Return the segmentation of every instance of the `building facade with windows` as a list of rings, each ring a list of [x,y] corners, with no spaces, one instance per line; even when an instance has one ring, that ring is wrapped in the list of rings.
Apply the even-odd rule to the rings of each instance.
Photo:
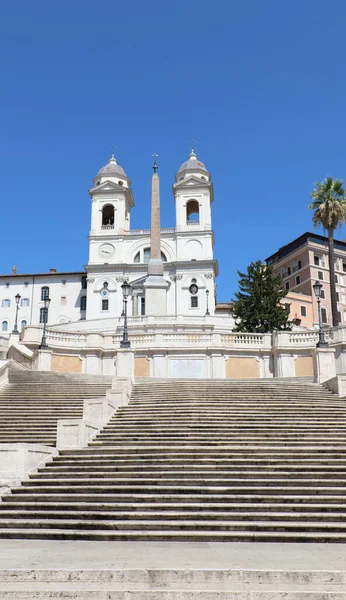
[[[49,322],[59,325],[85,318],[86,284],[86,272],[64,273],[59,273],[52,269],[49,273],[18,274],[14,267],[11,275],[0,275],[0,331],[3,335],[10,334],[14,327],[16,318],[17,306],[15,297],[18,293],[20,297],[18,308],[18,331],[29,325],[38,325],[44,322],[46,315],[44,307],[44,300],[47,296],[51,299],[49,310]]]
[[[18,328],[43,323],[46,317],[44,298],[48,296],[51,300],[48,313],[48,326],[80,330],[110,330],[122,321],[123,299],[121,286],[125,280],[131,284],[132,292],[128,305],[129,315],[134,318],[145,317],[148,313],[146,303],[147,291],[148,265],[151,255],[151,229],[130,230],[130,218],[134,203],[130,179],[112,154],[107,164],[99,170],[89,191],[91,202],[91,224],[89,238],[89,261],[80,272],[60,273],[52,269],[49,273],[19,274],[14,266],[12,275],[0,275],[0,327],[2,334],[9,334],[14,326],[16,314],[15,294],[21,295],[18,314]],[[218,266],[213,254],[214,241],[212,228],[211,207],[214,199],[213,186],[210,173],[192,150],[188,158],[181,166],[175,176],[173,186],[173,196],[176,212],[175,226],[171,228],[160,228],[160,248],[166,294],[165,315],[170,316],[213,317],[215,313],[216,299],[215,279],[218,273]],[[228,315],[229,327],[233,324],[232,316]]]
[[[332,320],[330,294],[330,280],[328,250],[328,238],[314,233],[306,232],[300,237],[283,247],[266,259],[266,264],[273,266],[273,272],[282,277],[283,284],[288,293],[284,301],[287,305],[291,304],[289,313],[292,319],[296,318],[301,319],[301,325],[307,327],[318,326],[318,310],[317,303],[312,287],[317,279],[323,286],[321,304],[322,321],[326,325],[332,325]],[[335,240],[335,274],[339,319],[340,324],[346,324],[346,242]],[[313,323],[311,325],[311,315],[309,307],[304,297],[311,298]]]

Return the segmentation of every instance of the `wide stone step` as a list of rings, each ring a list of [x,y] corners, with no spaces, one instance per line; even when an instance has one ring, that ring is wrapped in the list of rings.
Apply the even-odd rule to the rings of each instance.
[[[346,467],[346,461],[343,459],[324,459],[314,458],[306,459],[302,458],[292,459],[276,459],[275,457],[269,458],[257,459],[243,458],[239,459],[217,458],[206,458],[202,456],[197,459],[189,457],[183,458],[169,458],[171,459],[157,458],[151,459],[147,457],[142,459],[136,460],[136,458],[126,459],[115,458],[110,461],[106,458],[97,456],[84,459],[81,455],[70,460],[63,456],[54,456],[52,462],[47,463],[45,467],[47,471],[56,469],[64,471],[71,471],[75,470],[86,471],[101,469],[110,470],[114,469],[119,470],[129,469],[139,471],[150,469],[150,470],[171,469],[193,468],[212,469],[216,467],[229,468],[241,471],[267,469],[269,466],[271,470],[280,469],[303,471],[311,470],[316,471],[328,468],[328,471],[344,471]]]
[[[125,531],[120,530],[116,531],[61,529],[26,529],[11,528],[0,531],[1,538],[20,539],[37,539],[84,540],[151,541],[158,541],[233,542],[247,541],[280,542],[308,542],[331,543],[344,543],[346,539],[346,532],[319,532],[313,531],[309,532],[267,531],[199,531],[195,529],[183,531],[145,531],[141,530]],[[147,597],[155,600],[152,593]],[[321,600],[326,600],[326,596],[321,595]],[[273,598],[278,599],[277,591]],[[100,593],[98,592],[96,598],[100,598]],[[18,600],[18,595],[15,595],[16,600]],[[284,598],[287,600],[287,593]],[[314,600],[318,600],[315,596]]]
[[[330,488],[325,490],[319,489],[316,494],[310,494],[311,490],[303,491],[285,489],[276,491],[268,490],[265,494],[256,489],[257,493],[237,493],[237,489],[230,493],[218,493],[209,489],[205,494],[199,493],[204,490],[200,487],[197,494],[186,488],[181,488],[177,494],[176,487],[172,490],[166,487],[161,490],[147,490],[146,493],[132,491],[127,494],[124,490],[120,493],[114,490],[110,493],[92,490],[90,494],[80,489],[71,489],[67,491],[63,488],[52,490],[46,493],[41,489],[34,492],[30,489],[25,490],[24,488],[13,489],[11,494],[2,496],[2,502],[43,502],[47,503],[54,502],[86,502],[90,503],[97,502],[110,503],[155,502],[160,504],[177,502],[196,503],[200,502],[203,497],[204,504],[221,502],[226,504],[239,503],[277,503],[282,505],[300,502],[305,505],[310,504],[319,504],[323,506],[327,503],[345,506],[345,496],[340,489],[336,491]]]
[[[326,481],[320,484],[316,484],[305,481],[287,480],[275,482],[271,480],[267,482],[263,480],[259,482],[255,481],[247,482],[242,485],[238,482],[223,482],[219,485],[212,481],[206,481],[192,482],[179,480],[175,483],[162,481],[158,483],[146,484],[132,481],[122,484],[117,481],[109,482],[90,480],[86,483],[78,480],[70,481],[54,481],[54,485],[50,482],[23,481],[21,488],[12,488],[12,493],[21,495],[30,494],[115,494],[165,494],[170,493],[174,495],[178,494],[185,495],[192,494],[204,496],[217,495],[227,497],[227,495],[278,495],[282,497],[292,495],[335,495],[346,499],[346,487],[343,481],[338,482]]]
[[[324,503],[303,502],[294,500],[283,502],[249,502],[202,502],[198,501],[191,502],[181,501],[157,502],[152,501],[112,502],[105,503],[95,500],[87,502],[74,497],[69,501],[28,501],[26,497],[24,502],[10,495],[6,495],[2,497],[4,503],[0,512],[0,517],[3,511],[20,511],[24,514],[39,511],[47,512],[56,511],[63,515],[74,510],[79,514],[84,511],[90,512],[112,512],[127,513],[131,515],[139,513],[155,512],[160,511],[164,513],[175,511],[180,515],[187,513],[225,513],[229,514],[235,512],[245,516],[257,512],[265,515],[282,513],[291,515],[318,514],[324,515],[333,514],[345,515],[345,503]]]
[[[209,520],[185,519],[178,522],[174,520],[156,520],[152,518],[143,519],[139,521],[135,519],[102,521],[98,520],[61,519],[46,521],[31,518],[30,521],[17,519],[1,519],[0,524],[0,531],[13,528],[34,529],[44,529],[48,527],[54,529],[97,530],[148,531],[186,531],[211,532],[215,531],[230,532],[242,531],[285,532],[300,532],[304,534],[311,532],[334,533],[344,534],[346,540],[346,523],[339,521],[324,523],[308,522],[300,523],[285,521],[268,521],[264,519],[249,522],[230,520]]]
[[[44,511],[32,507],[32,510],[15,510],[4,509],[0,511],[0,529],[3,520],[14,519],[25,519],[30,527],[31,519],[48,520],[58,520],[63,519],[72,520],[113,521],[134,520],[139,521],[151,519],[157,521],[166,520],[182,521],[186,520],[203,521],[215,520],[218,522],[234,520],[243,522],[268,520],[273,521],[301,523],[320,521],[331,523],[346,523],[346,509],[342,512],[330,512],[326,514],[321,510],[317,512],[283,512],[277,512],[256,508],[256,511],[246,512],[214,510],[182,510],[183,506],[174,512],[171,507],[164,510],[152,509],[145,507],[140,508],[114,509],[110,507],[106,510],[95,510],[93,506],[89,506],[89,511],[85,507],[79,510],[69,509],[64,505],[58,510],[51,510],[47,506]]]
[[[43,468],[39,469],[38,473],[30,474],[30,481],[37,480],[42,481],[67,479],[68,480],[72,479],[78,475],[78,479],[99,479],[106,480],[114,478],[122,481],[144,479],[150,482],[157,480],[202,480],[204,483],[210,480],[226,481],[230,479],[239,481],[244,479],[264,481],[274,479],[291,479],[294,475],[294,479],[304,481],[306,480],[319,482],[328,480],[339,481],[346,481],[346,469],[343,473],[338,470],[331,471],[314,471],[313,478],[311,471],[307,469],[303,472],[298,472],[292,469],[287,471],[283,470],[269,471],[265,469],[245,472],[240,470],[236,471],[232,470],[190,470],[186,469],[182,470],[149,470],[138,472],[129,468],[125,471],[102,469],[84,470],[76,469],[66,470],[54,469],[49,472]]]

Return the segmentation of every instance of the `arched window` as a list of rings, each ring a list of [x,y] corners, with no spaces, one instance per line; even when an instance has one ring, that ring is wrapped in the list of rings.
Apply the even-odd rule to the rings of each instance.
[[[102,226],[106,226],[110,227],[114,226],[114,206],[112,205],[105,205],[102,210]]]
[[[151,250],[150,247],[146,247],[141,251],[137,252],[137,253],[134,258],[134,263],[141,263],[141,262],[147,265],[150,259],[150,254]],[[161,251],[161,258],[163,262],[167,262],[167,258],[165,254]]]
[[[41,308],[40,311],[40,318],[39,322],[42,323],[46,323],[47,321],[47,309],[43,308]]]
[[[45,286],[41,287],[41,300],[42,302],[45,298],[49,298],[49,288],[48,286]]]
[[[187,203],[186,208],[186,215],[187,223],[190,224],[195,224],[199,223],[199,205],[198,201],[194,200],[191,200]]]
[[[3,321],[2,324],[2,331],[4,331],[4,332],[8,330],[8,323],[7,321]]]
[[[21,330],[25,328],[27,326],[27,322],[26,320],[22,320],[21,323]]]

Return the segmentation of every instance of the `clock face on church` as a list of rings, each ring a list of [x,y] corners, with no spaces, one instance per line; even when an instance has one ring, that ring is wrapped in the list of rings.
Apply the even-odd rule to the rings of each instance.
[[[100,257],[106,260],[112,258],[115,252],[115,249],[113,245],[106,243],[107,244],[102,244],[99,249],[99,253]]]

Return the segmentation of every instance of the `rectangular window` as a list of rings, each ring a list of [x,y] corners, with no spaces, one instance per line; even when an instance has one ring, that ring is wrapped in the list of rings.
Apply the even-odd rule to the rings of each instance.
[[[291,275],[291,268],[289,265],[287,268],[287,274],[290,275]]]
[[[337,275],[333,276],[335,277],[335,283],[338,283],[338,279]]]
[[[85,311],[86,310],[87,298],[86,296],[82,296],[81,299],[80,307],[81,311]]]
[[[2,307],[10,307],[11,301],[10,303],[10,299],[3,299],[2,302]]]
[[[306,312],[306,307],[301,305],[300,308],[301,316],[306,317],[307,311]]]
[[[286,283],[285,281],[285,289],[288,290],[290,289],[290,285],[288,280]]]
[[[341,324],[341,312],[338,311],[337,314],[339,324],[340,322]]]
[[[145,314],[145,297],[141,297],[140,300],[140,312],[141,316],[144,316]]]
[[[107,299],[102,299],[102,311],[108,311],[109,309],[109,300]]]
[[[327,312],[325,308],[322,308],[321,311],[322,321],[325,325],[327,322]]]
[[[87,289],[87,276],[83,276],[81,279],[81,285],[82,289]]]
[[[30,302],[31,301],[27,298],[22,298],[21,301],[21,306],[29,306]]]
[[[290,303],[285,303],[284,307],[285,307],[286,312],[289,316],[290,312]]]
[[[325,299],[325,292],[322,288],[321,293],[321,299]]]
[[[318,278],[319,280],[323,280],[323,273],[322,271],[318,271]]]
[[[294,261],[293,266],[293,272],[295,272],[299,270],[300,270],[302,265],[301,260],[297,260],[299,261]]]
[[[198,296],[191,296],[191,308],[197,308],[198,306]]]
[[[339,294],[340,293],[336,292],[336,297],[338,303],[340,300]]]
[[[314,255],[314,264],[315,266],[319,266],[320,264],[320,257],[316,255]]]
[[[296,275],[295,281],[296,285],[299,285],[301,280],[300,275],[298,275],[297,277]]]
[[[61,305],[66,305],[66,297],[61,297]]]
[[[343,262],[342,265],[342,269],[345,274],[346,272],[346,262]]]

